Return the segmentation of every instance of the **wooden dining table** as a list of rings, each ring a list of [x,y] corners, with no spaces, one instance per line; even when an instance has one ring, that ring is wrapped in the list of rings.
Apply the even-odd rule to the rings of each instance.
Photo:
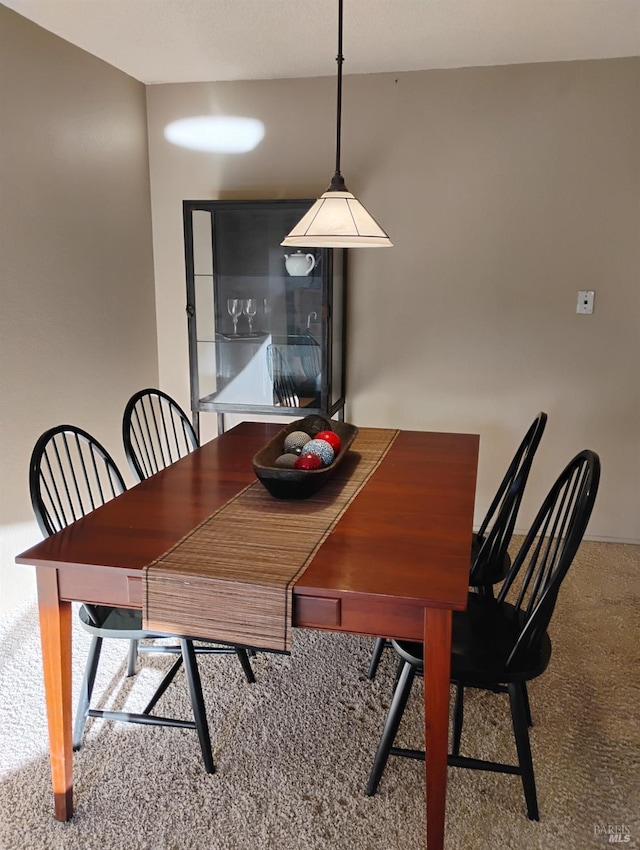
[[[426,848],[442,850],[444,841],[448,733],[452,612],[466,606],[479,442],[478,435],[399,430],[391,446],[290,589],[292,627],[424,641],[424,691],[426,806]],[[242,423],[16,557],[16,563],[36,566],[36,571],[55,816],[65,822],[73,815],[71,639],[73,601],[142,609],[144,569],[213,514],[256,481],[251,459],[282,427],[276,423]]]

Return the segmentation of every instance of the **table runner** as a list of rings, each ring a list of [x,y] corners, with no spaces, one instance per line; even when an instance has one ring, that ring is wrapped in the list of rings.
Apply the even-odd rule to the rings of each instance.
[[[327,484],[311,497],[301,501],[273,499],[258,480],[253,482],[164,554],[144,569],[143,594],[143,616],[145,629],[286,652],[290,651],[292,587],[345,511],[383,459],[399,432],[395,430],[366,428],[360,430],[348,453]]]

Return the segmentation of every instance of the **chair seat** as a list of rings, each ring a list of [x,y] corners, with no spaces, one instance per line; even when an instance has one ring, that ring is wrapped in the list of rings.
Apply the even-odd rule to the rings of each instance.
[[[105,638],[120,638],[136,640],[159,638],[176,638],[177,641],[181,636],[143,629],[142,611],[138,609],[114,608],[87,604],[80,607],[79,615],[83,628],[93,634]]]
[[[547,667],[551,656],[551,642],[546,632],[532,656],[519,657],[516,665],[507,666],[507,661],[522,629],[523,619],[509,603],[497,603],[493,598],[469,593],[466,612],[453,612],[452,633],[451,680],[473,687],[492,688],[496,683],[523,682],[528,681],[542,674]],[[393,645],[400,657],[414,666],[423,667],[423,643],[393,640]]]
[[[542,674],[547,667],[551,656],[551,642],[546,632],[536,647],[535,651],[528,655],[520,655],[514,664],[506,665],[509,657],[522,631],[525,615],[516,611],[513,606],[505,602],[499,603],[492,598],[469,594],[467,612],[453,612],[452,633],[451,679],[471,686],[486,687],[497,682],[503,683],[528,681]]]
[[[142,614],[141,610],[122,608],[113,608],[106,606],[89,606],[81,605],[79,612],[79,617],[84,628],[92,634],[98,634],[103,637],[108,637],[140,639],[149,634],[142,628]]]

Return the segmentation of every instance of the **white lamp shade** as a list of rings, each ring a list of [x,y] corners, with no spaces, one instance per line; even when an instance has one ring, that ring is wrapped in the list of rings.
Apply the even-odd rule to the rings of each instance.
[[[390,247],[392,243],[387,235],[357,199],[349,191],[327,191],[319,198],[280,244],[284,246],[333,248],[368,247]]]

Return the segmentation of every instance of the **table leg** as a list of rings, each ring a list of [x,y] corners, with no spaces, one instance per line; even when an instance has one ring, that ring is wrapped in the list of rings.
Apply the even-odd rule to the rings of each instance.
[[[447,766],[451,649],[451,633],[452,615],[449,609],[426,608],[424,620],[424,683],[425,705],[425,762],[426,786],[427,850],[443,850],[444,842]]]
[[[71,603],[60,601],[58,595],[57,570],[38,566],[36,570],[44,679],[49,737],[50,759],[56,818],[61,821],[68,821],[73,813],[72,743],[72,713],[71,706],[72,684],[71,661]]]

